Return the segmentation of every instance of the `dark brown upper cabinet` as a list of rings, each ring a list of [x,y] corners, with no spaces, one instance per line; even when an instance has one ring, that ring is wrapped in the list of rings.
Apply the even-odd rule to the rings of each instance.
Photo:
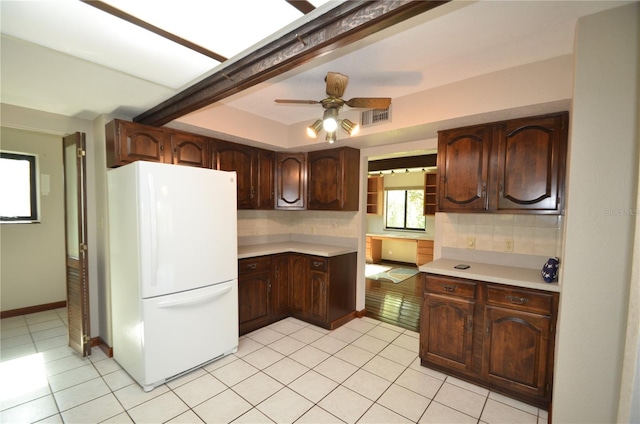
[[[287,210],[304,210],[306,207],[305,199],[307,182],[307,162],[305,153],[295,153],[279,152],[276,156],[276,195],[275,208]]]
[[[158,128],[120,120],[113,120],[106,125],[106,141],[107,167],[113,168],[140,160],[207,168],[210,168],[210,155],[209,151],[210,139],[199,135],[162,128]]]
[[[238,209],[273,209],[274,203],[273,187],[274,183],[274,152],[230,142],[214,140],[212,156],[214,161],[214,169],[237,172],[237,201]]]
[[[275,152],[263,149],[256,149],[256,170],[254,184],[254,194],[253,209],[274,209],[274,195],[275,191],[274,189],[275,181],[274,172]]]
[[[347,147],[309,152],[307,157],[308,163],[308,210],[316,210],[358,211],[359,206],[360,151],[356,149]]]
[[[179,165],[206,168],[211,168],[210,140],[206,137],[188,133],[180,132],[171,132],[172,163]]]
[[[438,132],[438,197],[437,210],[444,212],[483,212],[553,214],[563,214],[563,206],[568,126],[568,112],[512,120],[448,130]]]
[[[113,120],[106,125],[106,153],[107,167],[112,168],[120,166],[140,160],[153,162],[172,163],[171,148],[171,138],[170,133],[161,128],[142,125],[120,120]]]
[[[108,167],[116,167],[139,160],[208,168],[237,172],[237,209],[260,209],[357,211],[359,206],[359,173],[360,159],[359,150],[346,147],[306,153],[278,152],[175,130],[155,127],[114,119],[106,125],[106,154]]]

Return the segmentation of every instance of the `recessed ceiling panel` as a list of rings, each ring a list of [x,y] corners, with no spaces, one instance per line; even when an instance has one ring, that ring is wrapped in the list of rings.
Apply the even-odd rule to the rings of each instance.
[[[152,82],[175,89],[182,87],[219,64],[219,62],[143,29],[76,0],[59,0],[55,1],[0,1],[2,33],[59,51]]]
[[[120,0],[106,0],[105,2],[127,13],[228,58],[232,57],[248,48],[304,15],[284,0],[205,1],[201,0],[152,0],[142,1]]]

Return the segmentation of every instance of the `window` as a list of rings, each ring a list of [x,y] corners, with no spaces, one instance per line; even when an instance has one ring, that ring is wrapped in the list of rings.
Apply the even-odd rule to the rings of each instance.
[[[37,156],[30,154],[4,151],[0,153],[0,222],[34,222],[39,220],[38,211]]]
[[[419,230],[425,230],[425,218],[423,214],[423,207],[424,189],[389,189],[385,191],[385,228],[390,229]]]

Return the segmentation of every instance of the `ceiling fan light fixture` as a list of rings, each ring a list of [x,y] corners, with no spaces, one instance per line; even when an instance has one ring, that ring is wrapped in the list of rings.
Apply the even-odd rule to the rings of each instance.
[[[338,114],[338,108],[329,108],[325,110],[323,117],[323,129],[328,133],[334,133],[338,126],[338,122],[337,118]]]
[[[329,144],[333,144],[336,140],[337,139],[335,130],[334,132],[328,132],[326,136],[326,141],[330,142],[329,143]]]
[[[350,135],[348,136],[353,136],[357,134],[359,132],[360,126],[357,124],[353,122],[348,119],[343,119],[341,123],[341,127]]]
[[[323,121],[321,120],[316,120],[313,124],[308,127],[307,128],[307,135],[312,138],[316,139],[323,126]]]

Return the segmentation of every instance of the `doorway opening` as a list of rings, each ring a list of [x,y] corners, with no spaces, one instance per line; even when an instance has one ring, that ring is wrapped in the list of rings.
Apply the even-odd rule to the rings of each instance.
[[[436,154],[426,152],[412,156],[370,157],[368,163],[366,234],[365,296],[366,316],[413,331],[419,331],[419,322],[422,285],[418,267],[425,260],[418,253],[418,244],[427,239],[432,243],[435,221],[435,217],[430,208],[425,207],[426,180],[426,175],[435,172]],[[403,192],[401,206],[394,195]]]

